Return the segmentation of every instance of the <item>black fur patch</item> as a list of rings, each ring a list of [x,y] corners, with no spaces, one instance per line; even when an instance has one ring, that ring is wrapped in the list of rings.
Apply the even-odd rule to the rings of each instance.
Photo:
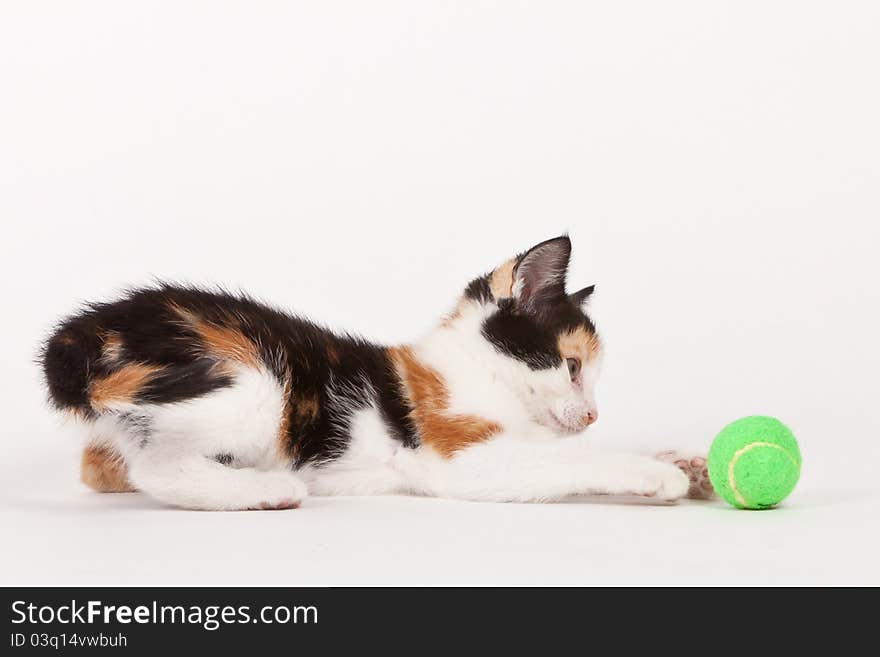
[[[190,362],[168,365],[150,378],[149,382],[140,389],[135,397],[137,402],[161,404],[178,402],[197,397],[231,385],[234,381],[231,375],[218,371],[217,362],[208,358],[198,358]]]
[[[296,462],[323,461],[339,455],[348,445],[352,414],[375,403],[390,433],[408,447],[416,447],[418,442],[415,428],[409,416],[411,409],[403,397],[401,383],[385,350],[362,340],[349,337],[329,339],[325,348],[331,348],[337,356],[339,363],[329,368],[327,362],[314,362],[310,370],[305,370],[307,362],[290,368],[293,373],[291,401],[292,411],[288,431],[288,440],[297,453]],[[304,416],[297,412],[297,404],[303,399],[318,398],[318,416]]]
[[[379,410],[383,419],[391,432],[405,447],[412,448],[418,447],[419,441],[415,425],[410,416],[412,409],[408,401],[404,398],[401,382],[391,363],[386,357],[384,374],[376,379],[375,387],[378,399]]]
[[[490,274],[487,274],[475,279],[469,283],[465,290],[465,297],[482,303],[486,303],[491,301],[495,298],[491,291]]]
[[[558,336],[582,326],[590,333],[595,333],[596,329],[589,317],[576,305],[565,299],[561,299],[538,315],[519,311],[513,299],[504,299],[499,304],[499,311],[491,316],[483,323],[482,334],[498,351],[526,363],[533,370],[549,369],[560,366],[562,361],[557,345]]]
[[[538,324],[533,318],[513,313],[498,312],[485,321],[482,328],[482,334],[498,351],[522,361],[534,370],[547,369],[559,366],[562,362],[556,346],[556,334]]]

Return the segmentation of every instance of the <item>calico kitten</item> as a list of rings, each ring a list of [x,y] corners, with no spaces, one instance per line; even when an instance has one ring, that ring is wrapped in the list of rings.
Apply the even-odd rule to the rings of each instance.
[[[409,345],[382,347],[348,335],[340,335],[240,296],[167,285],[138,290],[115,302],[96,304],[63,322],[45,346],[42,362],[51,402],[86,428],[90,437],[82,458],[82,480],[103,492],[140,490],[163,502],[185,508],[222,510],[296,508],[306,495],[406,493],[488,501],[544,501],[579,494],[629,494],[675,500],[688,492],[689,479],[676,465],[645,457],[595,449],[579,434],[598,418],[594,393],[603,351],[595,326],[583,309],[593,286],[568,294],[564,285],[572,246],[567,236],[545,241],[468,284],[456,308],[422,339]]]

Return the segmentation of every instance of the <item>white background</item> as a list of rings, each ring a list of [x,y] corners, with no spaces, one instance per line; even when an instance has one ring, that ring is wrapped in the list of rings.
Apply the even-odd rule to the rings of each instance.
[[[0,218],[2,222],[2,411],[0,583],[303,584],[880,583],[877,399],[880,205],[880,7],[874,2],[467,2],[78,2],[6,2],[0,10]],[[85,300],[102,299],[156,277],[237,287],[328,324],[390,343],[415,338],[449,308],[466,282],[521,249],[567,230],[574,241],[572,285],[598,284],[593,310],[608,349],[593,440],[610,445],[706,449],[717,429],[742,414],[765,413],[781,417],[799,436],[805,461],[801,484],[781,509],[766,513],[735,512],[719,502],[662,507],[622,504],[486,505],[403,498],[313,499],[297,512],[216,514],[168,510],[139,495],[98,496],[77,483],[77,442],[46,409],[34,357],[52,322]]]

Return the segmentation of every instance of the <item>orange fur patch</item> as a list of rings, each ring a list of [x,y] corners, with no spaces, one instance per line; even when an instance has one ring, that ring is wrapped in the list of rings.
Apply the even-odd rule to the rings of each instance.
[[[512,258],[495,269],[491,274],[489,283],[491,292],[496,299],[508,298],[512,296],[513,278],[513,272],[516,265],[516,258]]]
[[[486,440],[503,429],[499,424],[479,417],[449,413],[449,394],[443,379],[436,371],[420,362],[409,347],[395,347],[387,350],[403,384],[404,392],[413,408],[410,415],[424,444],[433,448],[445,458],[450,458],[458,451],[472,444]]]
[[[261,364],[256,346],[235,324],[234,320],[230,320],[230,325],[221,325],[207,321],[188,310],[172,303],[170,308],[183,319],[187,326],[198,334],[204,344],[205,350],[216,358],[231,359],[252,367],[257,367]]]
[[[597,356],[600,348],[600,343],[597,335],[589,332],[581,326],[573,331],[560,335],[557,342],[557,347],[560,354],[563,358],[578,358],[583,366]]]
[[[128,480],[128,470],[126,465],[119,454],[107,447],[95,445],[88,445],[82,453],[80,478],[82,482],[96,491],[108,493],[117,492],[132,492],[136,490]]]
[[[98,410],[106,408],[109,404],[131,402],[144,384],[156,373],[162,368],[142,363],[130,363],[106,376],[92,380],[89,389],[89,397],[92,407]]]

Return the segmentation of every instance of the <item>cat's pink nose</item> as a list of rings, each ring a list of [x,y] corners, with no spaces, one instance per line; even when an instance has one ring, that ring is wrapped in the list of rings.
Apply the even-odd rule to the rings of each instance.
[[[598,410],[591,410],[584,416],[584,420],[587,426],[593,424],[598,418]]]

